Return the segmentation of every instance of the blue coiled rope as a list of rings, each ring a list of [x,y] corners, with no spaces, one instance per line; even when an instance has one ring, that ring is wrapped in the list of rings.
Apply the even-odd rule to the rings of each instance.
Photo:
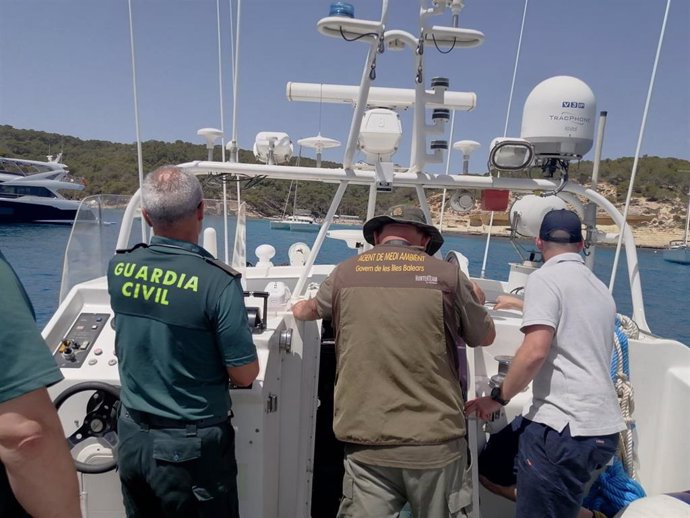
[[[622,323],[618,315],[616,318],[614,331],[621,347],[622,353],[623,371],[628,376],[630,375],[629,366],[628,343],[628,339],[622,327]],[[614,354],[612,358],[610,372],[611,379],[615,381],[617,373],[619,359],[618,354]]]
[[[615,457],[612,465],[608,467],[598,478],[595,482],[583,503],[584,507],[600,511],[608,516],[613,516],[630,503],[647,495],[639,483],[628,476],[619,457]]]
[[[615,456],[613,463],[597,478],[583,504],[587,508],[600,511],[608,516],[613,516],[633,501],[647,495],[641,485],[631,477],[627,473],[620,458]],[[622,362],[622,367],[625,375],[629,377],[628,339],[623,330],[621,319],[616,317],[615,333],[620,347],[621,355],[617,354],[618,348],[613,348],[616,352],[612,358],[610,374],[615,383],[618,374],[619,362]]]

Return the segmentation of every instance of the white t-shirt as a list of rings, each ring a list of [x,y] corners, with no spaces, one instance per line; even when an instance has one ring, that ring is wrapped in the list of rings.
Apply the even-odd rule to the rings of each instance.
[[[615,303],[607,288],[585,265],[580,255],[575,253],[564,253],[551,258],[538,270],[530,275],[526,284],[522,330],[531,325],[546,325],[554,328],[555,334],[548,356],[534,379],[532,404],[523,413],[526,418],[546,425],[560,432],[569,424],[571,436],[596,436],[613,434],[625,429],[610,372],[616,311]]]

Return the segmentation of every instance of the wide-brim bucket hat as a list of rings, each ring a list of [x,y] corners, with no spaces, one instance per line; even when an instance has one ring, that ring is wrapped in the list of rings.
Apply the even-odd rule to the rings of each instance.
[[[431,238],[426,248],[426,252],[430,255],[435,254],[442,246],[444,239],[439,230],[433,225],[427,224],[425,216],[421,208],[402,205],[392,206],[384,215],[377,216],[372,218],[365,223],[363,227],[363,234],[366,241],[370,244],[374,245],[374,234],[387,224],[407,224],[412,225],[418,228]]]

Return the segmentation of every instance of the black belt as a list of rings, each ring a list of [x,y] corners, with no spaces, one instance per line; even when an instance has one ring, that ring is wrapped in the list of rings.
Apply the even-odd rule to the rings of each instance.
[[[123,408],[124,414],[132,419],[136,423],[145,428],[178,428],[182,429],[191,428],[205,428],[229,422],[230,415],[222,416],[216,416],[209,418],[192,421],[188,420],[179,420],[167,418],[139,411]]]

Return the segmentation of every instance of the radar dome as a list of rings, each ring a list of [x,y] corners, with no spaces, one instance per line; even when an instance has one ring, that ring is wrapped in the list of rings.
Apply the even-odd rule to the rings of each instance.
[[[596,106],[595,96],[589,86],[578,78],[567,76],[557,76],[542,81],[531,91],[524,105],[521,133],[521,137],[533,144],[536,157],[543,156],[565,158],[582,158],[591,148],[593,143]]]
[[[368,160],[373,162],[380,161],[389,161],[392,155],[398,148],[402,134],[402,127],[398,114],[393,110],[382,108],[374,108],[366,111],[362,119],[358,141],[360,149],[363,151]]]
[[[512,228],[520,235],[524,237],[538,237],[542,221],[548,211],[566,209],[566,203],[561,199],[555,196],[544,197],[533,195],[526,195],[514,202],[510,210],[510,223]]]
[[[285,133],[281,132],[268,132],[264,131],[257,134],[255,140],[253,151],[255,158],[259,161],[270,165],[287,163],[292,156],[293,150],[293,146],[289,136]]]

